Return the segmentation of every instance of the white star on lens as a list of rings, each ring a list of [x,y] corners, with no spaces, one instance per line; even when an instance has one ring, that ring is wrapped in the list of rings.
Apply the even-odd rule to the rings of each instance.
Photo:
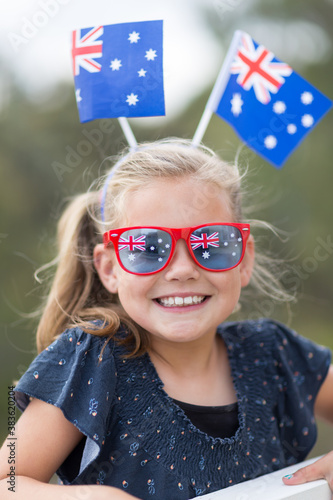
[[[159,245],[160,244],[164,241],[160,238],[158,240]]]
[[[135,255],[133,254],[129,254],[128,256],[128,260],[132,262],[135,260]]]
[[[308,105],[312,103],[314,98],[313,94],[310,92],[306,91],[301,94],[301,101],[304,105]]]
[[[121,60],[118,60],[117,58],[113,60],[112,59],[110,66],[112,69],[112,71],[118,71],[122,65],[121,62]]]
[[[153,247],[152,245],[150,248],[151,251],[154,251],[155,249],[154,245]]]
[[[202,253],[202,257],[205,259],[209,259],[210,255],[211,254],[207,251],[206,251]]]
[[[235,257],[236,256],[236,252],[232,252],[232,256]]]
[[[170,248],[170,244],[166,244],[165,247],[166,248]]]
[[[232,95],[234,96],[233,97],[230,102],[232,106],[231,109],[231,113],[232,111],[233,115],[238,117],[239,115],[242,111],[242,106],[244,103],[241,97],[241,94],[237,93],[236,93]]]
[[[137,43],[140,38],[140,33],[133,31],[133,32],[129,34],[128,41],[129,39],[130,43]]]
[[[81,102],[82,101],[82,97],[80,95],[81,89],[77,89],[75,95],[76,93],[76,99],[77,103]]]
[[[275,148],[277,144],[277,140],[275,136],[271,135],[270,135],[266,137],[264,141],[265,147],[268,149],[273,149]]]
[[[138,72],[139,77],[145,77],[147,72],[146,70],[142,69],[141,68]]]
[[[164,261],[163,260],[162,257],[159,257],[158,260],[160,262]]]
[[[283,114],[286,110],[286,104],[282,101],[278,101],[274,103],[273,107],[273,111],[277,114]]]
[[[294,124],[288,124],[287,128],[287,132],[292,135],[296,133],[297,131],[297,126]]]
[[[228,246],[228,242],[224,242],[224,246]]]
[[[132,105],[136,105],[139,100],[137,95],[134,95],[132,92],[131,94],[127,96],[126,102],[131,106]]]
[[[146,51],[146,53],[145,57],[146,57],[148,61],[155,61],[153,60],[157,57],[156,50],[150,49],[148,50],[150,51]]]
[[[313,124],[314,123],[314,119],[312,115],[308,114],[306,114],[302,116],[301,121],[302,125],[306,128],[310,128]]]

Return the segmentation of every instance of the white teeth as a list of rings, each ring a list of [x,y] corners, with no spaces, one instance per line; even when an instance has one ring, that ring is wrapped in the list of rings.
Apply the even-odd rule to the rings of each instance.
[[[177,297],[167,297],[159,299],[159,303],[165,307],[171,307],[173,306],[182,307],[190,305],[202,303],[205,298],[205,296],[195,296],[179,297],[175,296]]]

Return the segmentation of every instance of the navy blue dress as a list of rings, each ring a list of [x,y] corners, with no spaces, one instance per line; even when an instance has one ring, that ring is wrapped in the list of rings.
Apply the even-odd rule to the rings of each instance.
[[[57,472],[63,484],[102,484],[115,486],[141,499],[185,500],[224,488],[304,460],[316,441],[316,426],[313,413],[315,398],[328,370],[331,356],[329,351],[299,336],[280,323],[264,319],[263,320],[221,324],[218,331],[226,343],[239,407],[239,427],[234,436],[225,439],[211,437],[194,426],[182,410],[166,393],[148,354],[129,360],[123,359],[124,349],[111,340],[100,356],[107,339],[87,334],[78,328],[68,329],[52,344],[36,358],[18,383],[16,390],[17,405],[23,411],[29,403],[29,397],[38,398],[61,409],[67,419],[83,433],[84,439],[66,460]]]

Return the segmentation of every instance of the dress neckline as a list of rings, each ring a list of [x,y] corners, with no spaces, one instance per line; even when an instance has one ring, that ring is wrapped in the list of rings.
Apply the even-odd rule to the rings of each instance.
[[[177,400],[173,398],[173,402],[182,408],[182,409],[200,413],[214,413],[218,414],[223,413],[227,413],[237,411],[238,407],[238,402],[234,402],[226,405],[212,406],[196,405],[189,403]]]

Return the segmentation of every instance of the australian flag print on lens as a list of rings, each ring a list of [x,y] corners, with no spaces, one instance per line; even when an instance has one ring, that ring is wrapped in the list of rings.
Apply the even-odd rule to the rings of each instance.
[[[147,21],[94,27],[73,31],[72,36],[72,58],[77,104],[81,123],[95,119],[104,118],[160,116],[165,114],[163,75],[163,21]]]

